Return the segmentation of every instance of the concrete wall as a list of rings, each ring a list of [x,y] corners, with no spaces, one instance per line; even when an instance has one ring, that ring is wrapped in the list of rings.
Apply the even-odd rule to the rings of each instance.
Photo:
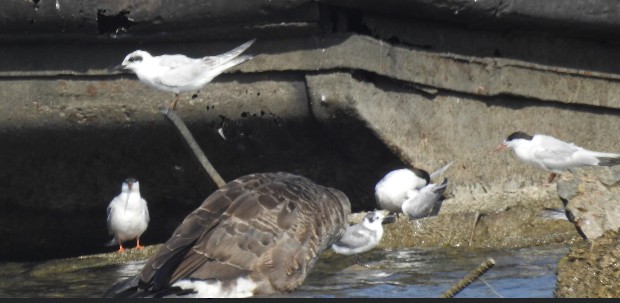
[[[614,1],[575,1],[560,7],[557,0],[528,5],[526,1],[453,1],[441,6],[432,1],[388,1],[379,5],[371,1],[253,1],[249,4],[227,1],[117,1],[113,6],[104,1],[8,1],[0,17],[0,143],[0,200],[2,229],[0,235],[8,243],[0,251],[0,259],[40,258],[106,251],[105,209],[126,176],[137,176],[152,212],[153,223],[144,236],[146,244],[164,241],[183,217],[215,189],[173,128],[157,111],[172,99],[172,95],[145,87],[131,74],[111,74],[106,68],[119,63],[131,50],[144,49],[154,54],[181,53],[195,57],[221,53],[254,37],[258,41],[247,51],[256,57],[217,78],[198,93],[183,95],[177,109],[224,178],[230,180],[250,172],[282,170],[303,174],[320,183],[339,188],[349,196],[356,211],[374,208],[373,186],[387,171],[412,164],[430,171],[450,161],[456,161],[447,174],[451,181],[450,194],[476,187],[476,192],[498,192],[541,183],[547,174],[520,163],[510,155],[488,153],[514,130],[550,134],[595,150],[620,151],[620,59],[617,29],[620,14]],[[225,139],[217,133],[222,127]]]

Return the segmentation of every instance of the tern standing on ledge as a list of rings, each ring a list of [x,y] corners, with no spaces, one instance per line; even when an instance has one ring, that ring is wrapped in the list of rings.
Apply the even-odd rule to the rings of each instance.
[[[532,136],[521,131],[517,131],[508,136],[496,149],[498,151],[511,148],[516,156],[522,161],[531,165],[538,167],[551,173],[544,185],[550,184],[557,175],[569,169],[584,166],[607,166],[620,165],[620,154],[614,153],[598,152],[585,149],[572,143],[568,143],[547,135],[537,134]]]
[[[144,50],[137,50],[127,55],[121,64],[113,68],[114,70],[123,69],[131,70],[136,74],[140,81],[156,89],[163,91],[171,92],[175,94],[174,100],[170,104],[168,108],[174,110],[179,99],[180,92],[197,91],[227,69],[251,59],[251,55],[239,56],[256,41],[253,39],[243,44],[228,52],[214,56],[207,56],[200,58],[190,58],[181,54],[153,56]]]
[[[122,189],[120,194],[111,201],[107,209],[107,224],[109,233],[115,237],[106,245],[110,246],[117,243],[119,246],[119,254],[125,250],[122,245],[122,242],[130,240],[136,239],[136,249],[143,249],[139,242],[139,238],[147,228],[150,219],[146,200],[141,197],[139,189],[139,183],[136,179],[128,178],[122,184]]]

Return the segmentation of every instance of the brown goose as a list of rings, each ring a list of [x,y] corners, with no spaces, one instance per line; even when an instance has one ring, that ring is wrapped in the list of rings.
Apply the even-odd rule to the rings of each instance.
[[[273,294],[290,292],[301,285],[322,251],[328,248],[342,236],[347,226],[347,217],[352,209],[348,199],[341,191],[319,185],[304,177],[287,173],[260,173],[244,176],[230,182],[210,195],[200,207],[187,216],[171,237],[157,253],[149,259],[139,274],[113,286],[104,296],[111,297],[155,296],[238,297]]]

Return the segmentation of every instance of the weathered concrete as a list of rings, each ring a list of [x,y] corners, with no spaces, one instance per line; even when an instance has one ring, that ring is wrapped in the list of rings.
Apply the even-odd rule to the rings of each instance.
[[[425,51],[396,45],[367,37],[354,35],[344,37],[295,42],[291,45],[298,45],[304,50],[284,53],[271,56],[259,56],[250,63],[241,67],[242,71],[251,72],[264,71],[267,66],[273,70],[303,70],[307,71],[340,69],[344,68],[367,71],[393,79],[424,86],[482,96],[493,96],[510,95],[557,102],[620,108],[620,79],[618,75],[548,67],[510,59],[492,58],[483,58]]]
[[[608,230],[597,239],[576,245],[572,247],[565,257],[559,261],[557,269],[557,282],[555,292],[555,297],[566,298],[618,298],[620,295],[620,286],[618,283],[618,277],[620,274],[620,238],[617,230]]]
[[[173,98],[173,94],[154,90],[134,79],[118,78],[103,79],[91,78],[76,79],[69,77],[44,79],[28,78],[18,81],[0,81],[0,89],[3,99],[8,101],[2,106],[2,114],[6,117],[0,121],[0,128],[65,128],[79,125],[98,127],[119,127],[136,123],[157,123],[165,121],[159,112],[160,108],[168,105]],[[179,102],[179,112],[187,121],[221,121],[221,117],[232,119],[241,119],[247,117],[257,117],[281,119],[300,119],[308,117],[308,109],[306,87],[303,76],[255,75],[238,76],[233,79],[225,75],[215,82],[209,84],[209,88],[195,94],[183,94]],[[24,97],[24,90],[29,93]]]
[[[283,23],[289,33],[294,32],[295,23],[317,21],[320,9],[319,4],[338,11],[347,8],[367,11],[468,25],[471,28],[489,28],[497,30],[540,30],[551,31],[556,34],[602,38],[617,38],[620,13],[617,2],[610,0],[585,0],[573,1],[551,0],[533,3],[526,0],[486,0],[482,1],[458,0],[443,2],[424,0],[390,0],[386,1],[330,0],[313,1],[309,0],[258,0],[247,3],[240,3],[223,0],[207,1],[192,0],[178,1],[171,0],[149,1],[136,0],[114,1],[91,0],[87,1],[66,0],[48,1],[33,0],[29,1],[7,1],[0,16],[1,34],[17,38],[16,32],[27,32],[26,39],[40,38],[42,33],[62,33],[65,38],[81,33],[80,38],[111,35],[116,38],[144,38],[150,34],[164,40],[183,31],[209,35],[210,31],[196,30],[205,27],[221,27],[214,32],[222,34],[223,25],[228,28],[228,34],[237,34],[242,30],[255,30],[261,26],[274,28]]]
[[[238,71],[250,73],[282,71],[297,71],[308,72],[322,70],[352,69],[369,72],[408,83],[485,97],[508,95],[547,101],[597,106],[620,109],[620,77],[616,74],[546,66],[510,59],[467,56],[443,53],[437,53],[396,45],[368,37],[348,34],[329,38],[281,40],[277,43],[257,41],[248,52],[257,55],[254,59],[229,71]],[[0,76],[100,75],[109,75],[107,67],[117,64],[127,53],[136,48],[135,44],[126,44],[113,47],[100,47],[95,44],[85,44],[78,55],[68,51],[69,47],[65,44],[53,44],[42,47],[37,45],[6,48],[0,52],[0,62],[5,61]],[[196,57],[219,53],[227,49],[222,46],[196,43],[182,48],[184,53]],[[154,47],[153,54],[180,52],[180,48],[175,45]],[[54,58],[38,56],[42,53],[54,53]]]
[[[578,36],[603,39],[618,38],[617,28],[620,21],[620,11],[618,3],[612,0],[581,0],[567,1],[557,0],[534,2],[523,0],[458,0],[444,1],[422,0],[390,0],[378,2],[371,0],[322,0],[326,3],[368,11],[400,16],[412,17],[456,24],[465,25],[470,28],[484,28],[498,30],[534,30],[552,32],[556,35]]]
[[[511,190],[485,193],[462,187],[455,189],[443,200],[438,215],[416,220],[409,220],[401,215],[395,223],[384,225],[384,236],[378,247],[393,249],[412,247],[444,247],[449,246],[479,248],[507,248],[528,247],[556,243],[580,243],[584,240],[575,227],[562,212],[560,216],[556,210],[563,210],[563,205],[554,188],[535,186]],[[351,214],[350,223],[358,223],[366,213]],[[449,171],[445,174],[450,175]]]
[[[479,192],[500,192],[533,184],[540,185],[548,173],[522,163],[508,153],[493,153],[494,148],[508,135],[517,130],[532,132],[548,129],[548,134],[563,137],[559,134],[588,134],[592,149],[605,150],[620,150],[620,142],[605,139],[615,137],[620,124],[616,116],[604,110],[580,110],[557,106],[540,106],[532,101],[503,98],[476,99],[468,95],[444,93],[428,94],[413,87],[405,87],[376,77],[372,82],[359,80],[347,73],[333,73],[307,76],[313,114],[327,123],[337,126],[339,117],[350,116],[365,122],[376,135],[410,164],[431,171],[451,161],[455,162],[444,175],[450,179],[451,185],[447,192],[455,191],[461,186],[480,188]],[[522,102],[523,107],[514,108],[513,103]],[[576,142],[580,146],[588,146],[588,142]]]
[[[284,1],[262,0],[245,3],[222,0],[208,1],[193,0],[177,1],[172,0],[146,1],[139,0],[111,1],[92,0],[86,1],[63,0],[49,1],[6,1],[0,16],[0,39],[21,40],[31,40],[48,39],[51,33],[56,39],[104,40],[119,39],[139,39],[176,40],[199,36],[203,39],[213,39],[226,35],[247,33],[249,30],[259,32],[264,28],[287,35],[285,31],[278,31],[278,27],[284,25],[289,33],[297,35],[301,33],[299,24],[312,23],[318,18],[318,6],[313,1],[303,0]]]
[[[446,23],[439,23],[420,19],[387,17],[379,14],[365,13],[360,23],[369,28],[375,37],[394,43],[403,44],[433,52],[446,52],[469,56],[495,58],[513,59],[522,64],[526,62],[538,64],[537,69],[545,66],[550,70],[564,71],[568,68],[582,72],[585,76],[593,72],[602,72],[617,75],[620,71],[620,65],[611,63],[618,57],[619,48],[617,44],[609,43],[602,43],[596,40],[578,39],[556,35],[551,35],[543,31],[534,32],[522,31],[498,31],[494,28],[484,29],[476,29],[468,27],[461,27]]]
[[[53,1],[11,2],[0,15],[2,24],[0,58],[0,203],[0,237],[6,242],[0,252],[1,259],[43,259],[106,251],[105,206],[118,191],[119,182],[130,175],[139,178],[152,213],[152,222],[143,239],[145,244],[164,242],[179,222],[215,188],[158,109],[172,98],[171,94],[151,90],[129,74],[112,74],[106,70],[135,48],[157,53],[181,53],[196,57],[221,53],[253,37],[259,40],[248,50],[255,58],[226,72],[195,95],[184,93],[177,109],[204,150],[226,181],[250,172],[282,170],[302,174],[317,182],[344,190],[357,211],[374,209],[373,185],[391,169],[414,165],[429,170],[454,160],[446,175],[451,182],[439,216],[387,227],[386,247],[450,245],[481,247],[512,247],[580,241],[575,228],[568,221],[544,218],[545,208],[563,208],[554,188],[539,188],[547,173],[519,162],[510,155],[489,152],[515,130],[546,133],[594,150],[620,151],[617,131],[620,127],[620,69],[618,57],[617,5],[607,1],[577,1],[559,6],[557,0],[531,4],[521,1],[452,1],[445,3],[421,0],[401,1],[256,1],[243,6],[229,1],[155,1],[81,2],[60,0],[58,9]]]

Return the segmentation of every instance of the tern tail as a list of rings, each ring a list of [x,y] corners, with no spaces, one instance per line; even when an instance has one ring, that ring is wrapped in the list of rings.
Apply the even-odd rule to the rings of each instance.
[[[444,178],[443,182],[436,187],[436,188],[432,191],[438,195],[444,195],[442,194],[446,191],[448,184],[448,179],[446,178]]]
[[[113,246],[117,244],[117,241],[115,236],[114,238],[113,238],[108,242],[107,242],[103,245],[108,246]]]
[[[213,56],[206,56],[201,59],[206,64],[210,66],[219,66],[224,64],[237,58],[236,64],[228,65],[227,69],[228,68],[246,61],[252,58],[252,56],[247,57],[243,60],[239,60],[239,55],[252,45],[257,39],[253,39],[225,53],[219,55]]]
[[[453,161],[440,168],[434,172],[430,174],[430,179],[434,179],[434,178],[448,169],[453,162]]]
[[[597,157],[597,158],[599,161],[598,165],[601,166],[611,166],[620,165],[620,155],[616,156],[618,157]]]

